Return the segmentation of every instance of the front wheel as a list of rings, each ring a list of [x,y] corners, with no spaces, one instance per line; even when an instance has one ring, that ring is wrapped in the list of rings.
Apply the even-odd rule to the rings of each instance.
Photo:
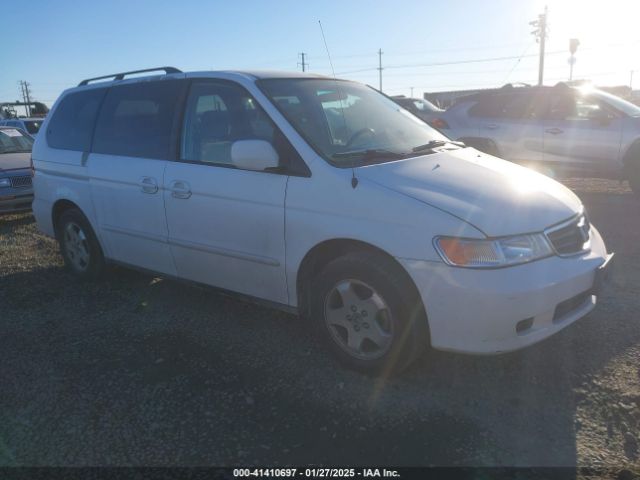
[[[311,314],[320,334],[340,361],[348,367],[365,372],[384,373],[401,371],[420,356],[429,344],[427,320],[417,291],[405,272],[392,260],[377,254],[359,252],[345,255],[330,262],[318,275],[312,285]]]
[[[628,178],[629,184],[634,193],[638,197],[640,197],[640,162],[636,162],[631,166],[629,167]]]

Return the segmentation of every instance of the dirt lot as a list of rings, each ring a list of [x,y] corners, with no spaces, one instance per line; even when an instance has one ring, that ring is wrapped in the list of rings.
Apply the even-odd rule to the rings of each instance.
[[[596,311],[549,340],[518,353],[482,358],[434,352],[398,378],[381,381],[341,369],[317,344],[307,324],[295,317],[218,295],[207,290],[118,269],[104,283],[80,285],[65,272],[54,242],[38,233],[30,214],[0,218],[0,465],[218,465],[241,464],[456,465],[583,465],[638,469],[640,452],[640,205],[627,188],[610,181],[569,181],[583,200],[611,250],[618,252],[616,269],[609,289]]]

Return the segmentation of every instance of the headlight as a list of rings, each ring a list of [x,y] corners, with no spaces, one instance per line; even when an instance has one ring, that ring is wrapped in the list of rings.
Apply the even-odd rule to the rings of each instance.
[[[553,251],[543,233],[506,237],[490,240],[457,238],[453,237],[435,237],[434,242],[435,248],[446,263],[453,266],[475,268],[491,268],[515,265],[532,261],[552,255]]]
[[[7,187],[11,187],[11,183],[9,178],[0,178],[0,188]]]

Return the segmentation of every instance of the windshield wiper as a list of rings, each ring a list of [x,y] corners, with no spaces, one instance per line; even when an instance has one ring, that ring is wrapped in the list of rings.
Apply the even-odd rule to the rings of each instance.
[[[422,151],[431,150],[451,144],[459,147],[463,147],[467,146],[464,143],[455,141],[447,140],[433,140],[425,144],[417,146],[412,149],[413,152],[418,152]]]
[[[391,151],[384,149],[368,149],[364,150],[341,152],[332,155],[332,158],[336,159],[345,158],[359,158],[363,161],[368,161],[380,159],[398,159],[405,158],[408,154]]]

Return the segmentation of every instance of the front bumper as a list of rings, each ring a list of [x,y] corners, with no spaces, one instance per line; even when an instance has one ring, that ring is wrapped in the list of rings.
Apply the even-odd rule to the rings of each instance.
[[[0,192],[0,214],[16,213],[23,211],[27,211],[31,209],[31,205],[34,197],[32,189],[17,189],[3,188]]]
[[[603,273],[595,274],[609,257],[599,232],[592,225],[590,234],[591,250],[581,255],[567,258],[553,257],[518,266],[489,270],[479,270],[450,267],[444,263],[405,259],[398,259],[413,278],[423,300],[429,321],[432,346],[437,349],[476,354],[492,354],[515,350],[531,345],[552,335],[592,311],[595,306],[599,292],[596,277],[604,277]]]

